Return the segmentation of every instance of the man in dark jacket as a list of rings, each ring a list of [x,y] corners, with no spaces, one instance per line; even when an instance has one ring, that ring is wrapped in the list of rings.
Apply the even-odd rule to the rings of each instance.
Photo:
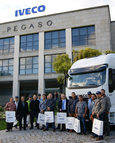
[[[58,105],[58,112],[63,112],[67,113],[68,109],[68,99],[67,99],[65,94],[61,94],[61,100],[59,100]],[[66,130],[65,125],[66,124],[62,124],[62,130],[60,131],[65,131]],[[60,125],[59,123],[57,129],[60,129]]]
[[[75,110],[77,102],[79,101],[77,96],[76,96],[75,92],[72,92],[71,97],[69,100],[68,105],[68,113],[69,117],[74,117],[75,115]],[[70,132],[72,132],[72,130],[67,130]]]
[[[111,102],[109,96],[108,97],[105,93],[105,91],[106,90],[102,89],[101,90],[102,97],[106,104],[106,110],[104,120],[104,133],[106,136],[110,136],[110,127],[109,118],[109,114],[111,106]]]
[[[39,130],[39,124],[37,124],[37,122],[39,111],[39,101],[37,99],[37,95],[34,94],[33,97],[33,99],[30,104],[30,119],[31,125],[30,129],[33,129],[33,126],[34,118],[36,118],[36,126]]]
[[[68,103],[68,113],[70,117],[73,117],[75,114],[76,103],[79,101],[77,96],[76,96],[75,92],[72,92],[71,96],[72,98],[71,97]]]
[[[54,101],[53,97],[51,93],[49,93],[49,95],[47,97],[46,107],[46,111],[53,111],[54,113],[55,107],[55,99]],[[44,131],[49,130],[49,123],[46,123],[46,129],[45,127]],[[53,131],[55,131],[55,122],[53,122],[52,125]]]
[[[28,111],[28,105],[26,101],[25,103],[25,99],[23,95],[21,98],[21,99],[18,104],[17,113],[16,111],[18,122],[19,120],[19,129],[22,130],[22,119],[24,119],[24,130],[26,130],[26,122]]]

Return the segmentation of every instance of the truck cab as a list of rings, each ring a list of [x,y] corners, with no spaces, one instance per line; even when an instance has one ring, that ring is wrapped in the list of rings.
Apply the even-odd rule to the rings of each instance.
[[[101,55],[97,57],[89,58],[82,59],[77,61],[73,64],[68,72],[68,76],[69,75],[66,89],[66,93],[67,97],[71,96],[71,93],[75,91],[76,95],[83,95],[85,99],[86,97],[87,99],[87,92],[90,91],[93,93],[97,93],[95,92],[102,90],[100,89],[105,89],[106,93],[106,95],[110,97],[111,102],[110,117],[110,123],[115,125],[115,54],[109,54],[105,55]]]

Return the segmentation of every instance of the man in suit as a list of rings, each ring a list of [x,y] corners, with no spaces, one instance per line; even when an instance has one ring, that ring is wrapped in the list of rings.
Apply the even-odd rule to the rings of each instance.
[[[58,105],[58,112],[63,112],[67,113],[68,109],[68,99],[67,99],[65,94],[62,93],[61,96],[61,100],[59,100]],[[61,131],[65,131],[66,130],[65,125],[66,124],[62,124],[62,128]],[[60,124],[58,124],[58,128],[56,129],[60,129]]]
[[[38,130],[39,128],[39,124],[37,124],[38,115],[40,111],[39,108],[39,100],[37,100],[37,96],[35,93],[33,96],[33,99],[30,104],[30,119],[31,125],[30,129],[33,129],[33,126],[34,118],[36,118],[36,126]]]
[[[26,129],[26,122],[28,111],[28,105],[26,101],[25,102],[25,97],[23,96],[22,95],[21,99],[18,104],[17,113],[16,111],[18,122],[19,120],[19,129],[22,130],[22,119],[24,119],[24,127],[23,127],[25,131]]]

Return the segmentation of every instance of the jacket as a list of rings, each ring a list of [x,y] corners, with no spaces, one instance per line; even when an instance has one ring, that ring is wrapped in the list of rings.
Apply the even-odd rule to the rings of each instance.
[[[43,101],[43,99],[39,104],[40,113],[43,109],[43,111],[46,111],[46,104],[47,100]]]
[[[54,111],[55,107],[55,101],[52,97],[52,99],[47,99],[46,105],[46,109],[48,107],[50,107],[50,111]]]
[[[32,100],[30,104],[30,113],[33,114],[38,114],[40,112],[39,107],[39,101],[37,100]]]
[[[5,110],[8,111],[16,111],[16,106],[14,102],[8,102],[5,107]]]
[[[68,103],[68,113],[71,113],[69,114],[73,113],[74,114],[75,113],[76,103],[79,101],[77,95],[75,99],[71,98]]]
[[[27,116],[28,112],[28,106],[27,102],[24,102],[24,107],[22,101],[19,101],[19,102],[16,114],[17,114],[17,119],[20,119],[20,117]]]
[[[98,98],[100,99],[97,99],[94,106],[92,110],[93,113],[94,111],[94,114],[98,114],[101,115],[105,113],[106,111],[106,103],[104,99],[102,98]]]
[[[62,111],[62,100],[59,100],[58,105],[58,110],[60,113],[60,108]],[[68,99],[66,99],[66,110],[64,111],[68,111]]]

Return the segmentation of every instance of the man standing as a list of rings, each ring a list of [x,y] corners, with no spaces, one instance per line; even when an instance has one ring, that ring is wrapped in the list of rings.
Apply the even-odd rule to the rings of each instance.
[[[30,129],[33,129],[33,126],[34,118],[36,118],[36,126],[38,130],[39,128],[39,124],[37,124],[38,115],[39,111],[39,100],[37,100],[37,96],[35,93],[33,96],[33,99],[30,104],[30,119],[31,125]]]
[[[75,115],[76,102],[77,103],[79,101],[77,96],[76,96],[75,92],[72,92],[68,102],[68,116],[70,117],[74,117]],[[67,131],[72,132],[74,130],[69,130]]]
[[[44,113],[46,110],[46,102],[47,102],[46,98],[46,94],[43,94],[42,96],[42,100],[39,105],[40,113],[43,114],[44,114]],[[42,126],[41,130],[45,129],[45,125],[42,125]]]
[[[68,99],[67,99],[65,94],[61,94],[61,100],[59,100],[58,106],[58,110],[59,112],[63,112],[67,113],[68,109],[67,111],[68,107]],[[65,125],[66,124],[62,124],[62,130],[60,131],[65,131],[66,130]],[[58,124],[58,128],[56,129],[60,129],[60,124]]]
[[[55,104],[55,100],[53,98],[52,93],[49,93],[49,95],[47,97],[46,107],[46,111],[53,111],[54,114]],[[46,123],[46,129],[45,127],[44,131],[49,130],[49,123]],[[55,122],[53,122],[52,125],[53,131],[55,131]]]
[[[107,95],[106,97],[105,90],[103,89],[101,89],[101,94],[104,101],[105,99],[106,105],[106,111],[104,121],[105,122],[104,129],[104,134],[107,136],[111,135],[110,134],[110,126],[108,114],[109,114],[111,106],[111,102],[109,97]]]
[[[86,134],[86,128],[85,123],[85,119],[87,111],[87,105],[85,101],[83,101],[83,96],[81,95],[79,95],[79,101],[76,105],[75,114],[76,112],[75,116],[79,119],[83,126],[83,130],[82,128],[83,132],[83,134]]]
[[[28,105],[26,101],[25,102],[25,98],[26,97],[22,96],[20,101],[19,102],[17,110],[17,118],[19,122],[19,128],[21,132],[22,128],[22,119],[24,119],[24,127],[23,127],[25,131],[26,129],[26,122],[28,111]]]
[[[30,104],[32,100],[32,96],[30,95],[27,101],[28,106],[28,110],[27,123],[27,127],[30,122]]]
[[[70,117],[74,117],[75,113],[76,103],[79,101],[77,96],[76,96],[75,92],[72,92],[71,97],[68,103],[68,113]]]
[[[96,93],[97,99],[94,106],[92,110],[92,114],[93,118],[96,118],[100,120],[104,121],[106,109],[106,104],[105,99],[104,101],[100,91],[97,91]],[[98,136],[95,134],[94,133],[92,137],[94,138],[97,137],[96,140],[96,141],[103,140],[103,136]]]

